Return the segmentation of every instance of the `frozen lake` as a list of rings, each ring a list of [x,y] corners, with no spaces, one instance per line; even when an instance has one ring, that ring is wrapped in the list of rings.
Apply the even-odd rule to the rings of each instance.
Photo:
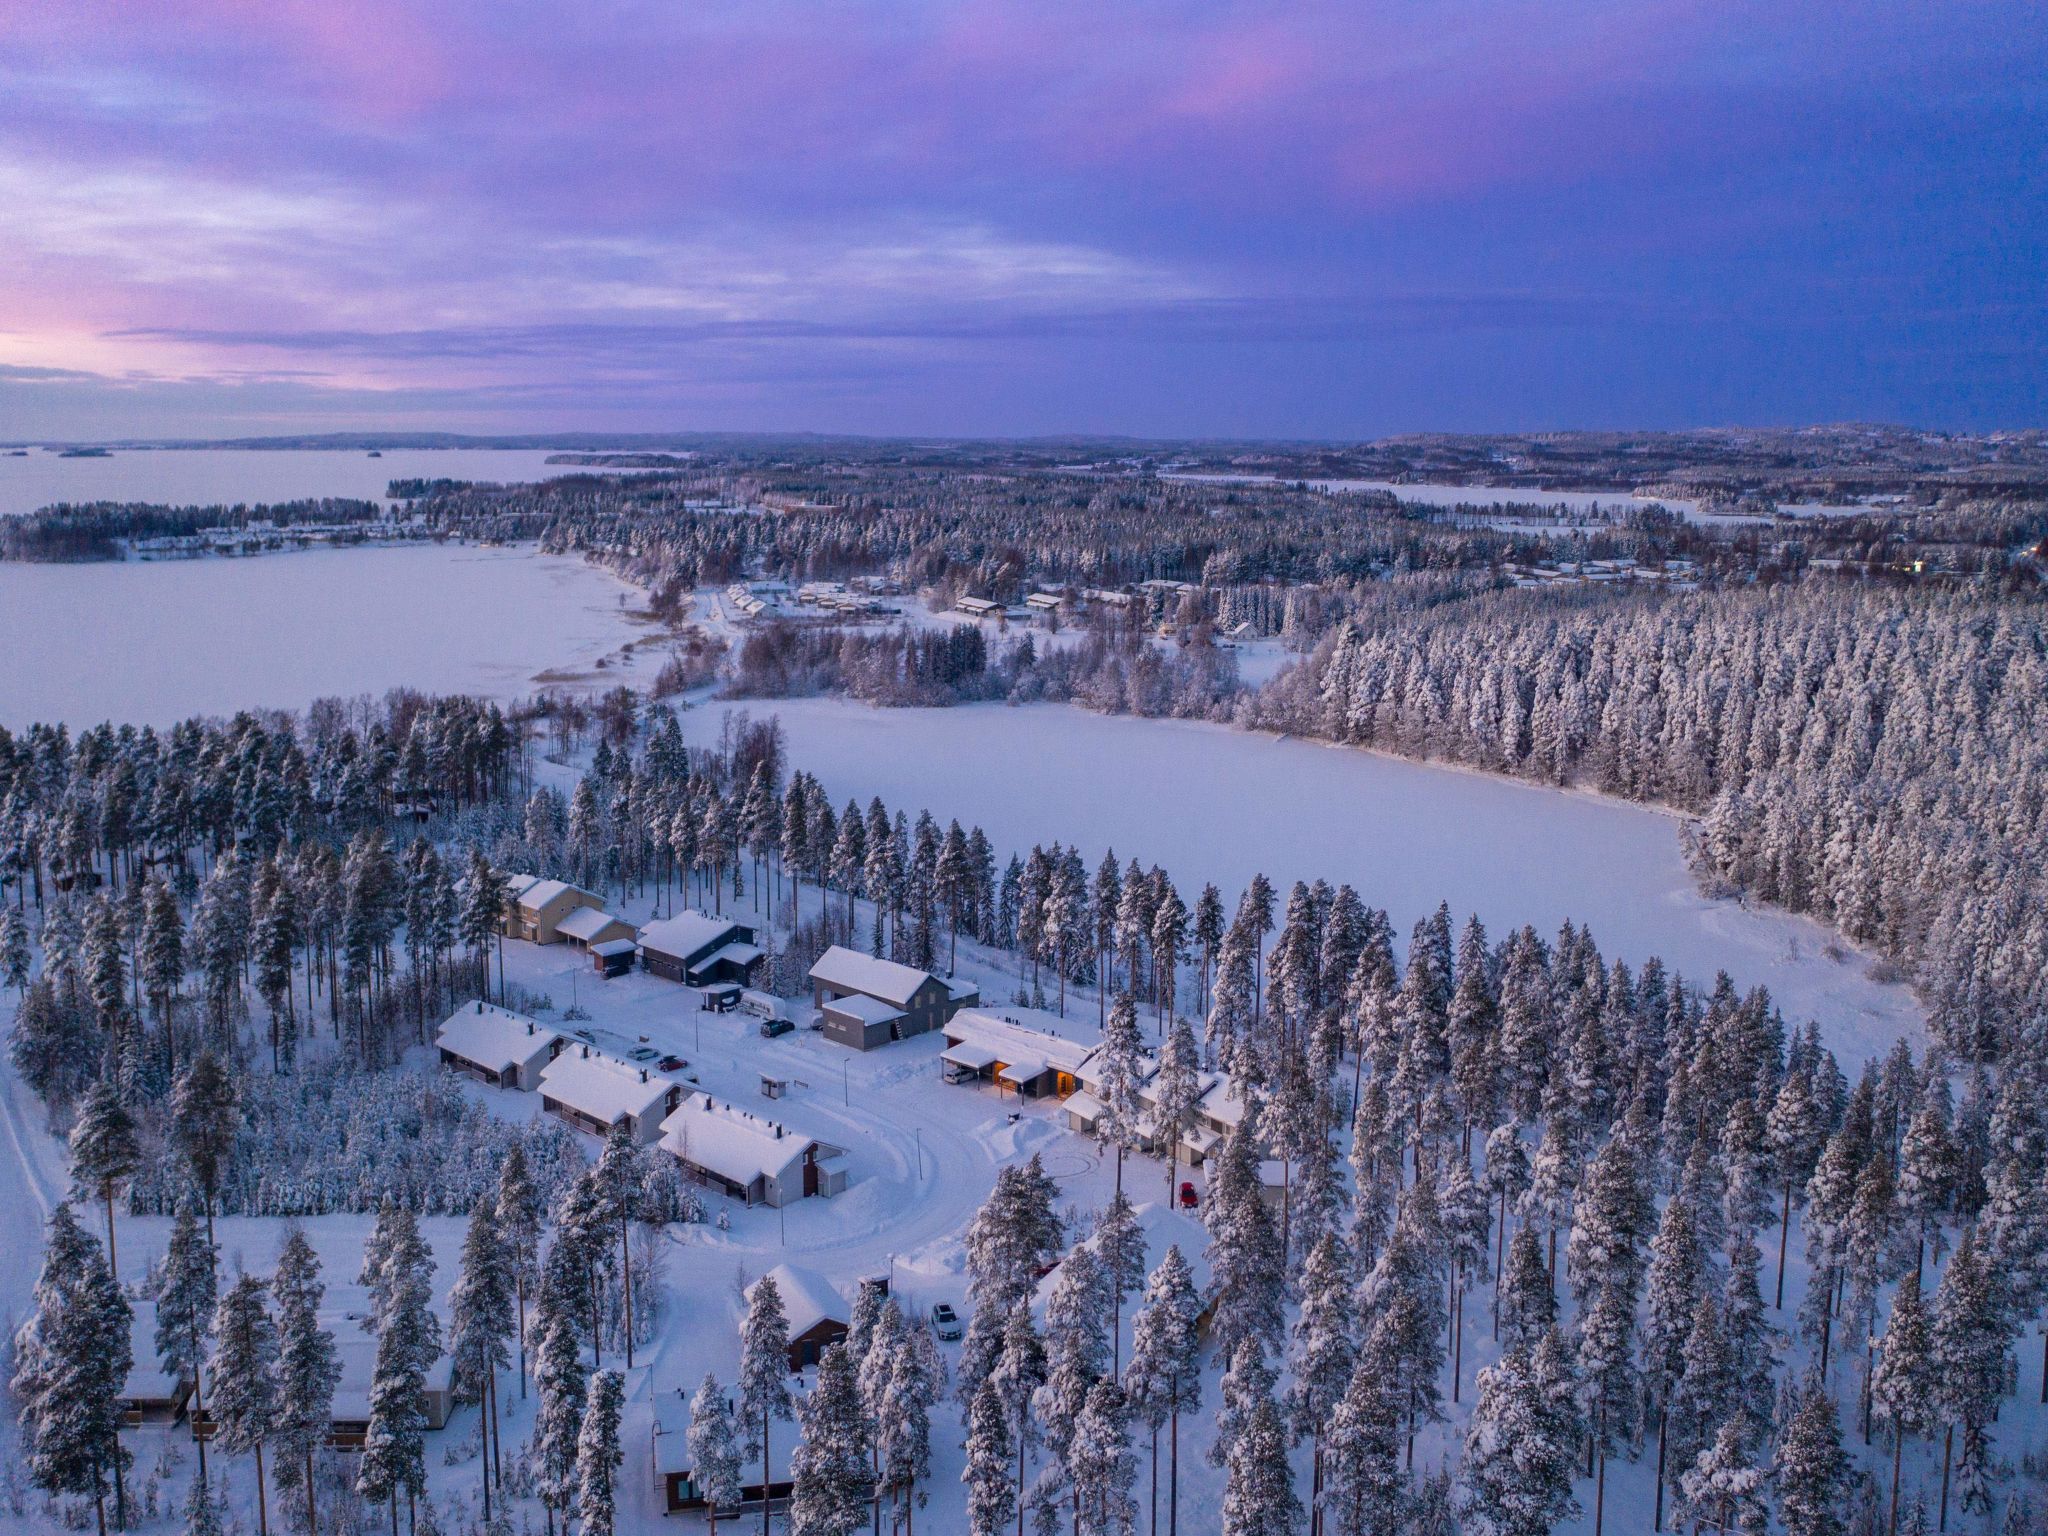
[[[388,481],[400,478],[444,478],[518,483],[592,471],[545,463],[553,449],[393,449],[373,458],[364,450],[117,449],[107,458],[69,458],[36,447],[22,457],[0,454],[0,515],[15,515],[58,502],[136,501],[170,505],[259,504],[314,497],[343,497],[384,500]]]
[[[782,717],[793,762],[818,776],[840,806],[850,796],[982,825],[1002,858],[1053,838],[1078,842],[1092,870],[1106,848],[1166,867],[1190,903],[1204,881],[1215,881],[1229,900],[1260,870],[1284,892],[1295,878],[1347,882],[1393,917],[1404,948],[1410,925],[1446,899],[1459,922],[1476,910],[1495,938],[1527,921],[1551,938],[1566,917],[1590,926],[1605,955],[1637,965],[1651,953],[1698,982],[1725,968],[1741,986],[1765,984],[1792,1020],[1819,1019],[1835,1047],[1852,1060],[1921,1029],[1921,1012],[1907,988],[1871,981],[1863,957],[1828,958],[1829,931],[1808,920],[1703,897],[1683,862],[1676,819],[1640,806],[1463,771],[1193,722],[1098,716],[1067,706],[980,705],[939,710],[879,710],[838,700],[806,699],[730,706]],[[684,716],[691,740],[714,739],[727,706],[713,703]]]
[[[428,691],[524,696],[544,669],[583,670],[644,630],[624,610],[639,594],[627,584],[577,559],[542,555],[530,548],[485,548],[450,544],[309,550],[251,558],[55,565],[0,563],[0,723],[17,729],[37,720],[64,720],[75,728],[107,720],[164,725],[189,716],[263,706],[301,708],[318,696],[381,692],[402,685]]]

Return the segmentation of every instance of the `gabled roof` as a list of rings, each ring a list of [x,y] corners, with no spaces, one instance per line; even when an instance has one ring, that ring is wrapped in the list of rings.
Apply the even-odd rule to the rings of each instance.
[[[595,900],[595,895],[561,880],[549,879],[535,881],[532,885],[519,892],[515,899],[517,905],[526,910],[538,912],[564,894],[572,892],[591,896]]]
[[[879,998],[906,1007],[917,991],[932,979],[931,973],[892,961],[864,954],[835,944],[822,955],[808,973],[813,981]]]
[[[741,1186],[749,1186],[758,1178],[782,1179],[794,1173],[809,1148],[823,1145],[810,1136],[703,1093],[692,1093],[663,1120],[661,1146],[672,1154]]]
[[[625,922],[600,907],[579,907],[557,924],[557,932],[573,938],[588,940],[612,924]]]
[[[829,1000],[823,1006],[823,1010],[855,1018],[867,1025],[882,1024],[905,1016],[903,1009],[895,1004],[886,1002],[863,993],[855,993],[847,996]]]
[[[436,1035],[437,1046],[471,1062],[502,1074],[515,1065],[523,1065],[546,1053],[561,1036],[523,1015],[477,1000],[465,1005],[440,1025]]]
[[[949,1039],[982,1047],[994,1053],[993,1057],[1020,1068],[1027,1062],[1037,1062],[1036,1069],[1022,1074],[1033,1077],[1049,1066],[1076,1073],[1093,1052],[1100,1032],[1091,1024],[1065,1020],[1038,1010],[1020,1009],[1004,1015],[986,1009],[968,1008],[955,1015],[943,1028]]]
[[[741,925],[735,921],[687,910],[671,917],[651,922],[641,931],[639,943],[643,951],[651,951],[681,961],[687,961],[715,945],[728,941]]]
[[[844,1299],[828,1279],[808,1268],[782,1263],[769,1270],[764,1278],[773,1278],[782,1303],[791,1339],[797,1338],[824,1321],[833,1321],[845,1325],[850,1321],[850,1312]],[[745,1290],[749,1301],[759,1280]]]
[[[628,1114],[638,1119],[659,1112],[673,1083],[667,1078],[586,1047],[565,1052],[541,1070],[541,1092],[604,1123],[613,1124]]]

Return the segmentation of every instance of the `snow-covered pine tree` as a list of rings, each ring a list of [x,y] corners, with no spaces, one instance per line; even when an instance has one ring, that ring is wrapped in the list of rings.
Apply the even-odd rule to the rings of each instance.
[[[1157,1510],[1157,1442],[1160,1425],[1169,1425],[1169,1533],[1177,1536],[1179,1422],[1181,1414],[1199,1408],[1201,1389],[1198,1321],[1202,1307],[1189,1266],[1177,1245],[1170,1245],[1149,1278],[1134,1324],[1133,1356],[1123,1378],[1128,1400],[1152,1430],[1152,1504],[1155,1523]]]
[[[1268,1379],[1264,1390],[1255,1392],[1242,1408],[1240,1422],[1229,1446],[1220,1527],[1222,1536],[1293,1536],[1300,1528],[1303,1510],[1294,1486],[1287,1455],[1287,1439]]]
[[[1814,1380],[1799,1390],[1798,1405],[1779,1444],[1775,1464],[1780,1516],[1787,1536],[1845,1536],[1848,1526],[1844,1514],[1849,1464],[1843,1449],[1834,1401],[1823,1385]]]
[[[531,1176],[523,1145],[516,1140],[508,1149],[500,1169],[494,1204],[501,1250],[513,1285],[516,1310],[517,1359],[522,1398],[526,1393],[526,1325],[527,1301],[539,1279],[539,1256],[543,1211],[541,1198]]]
[[[747,1446],[759,1454],[764,1494],[762,1504],[762,1531],[766,1536],[770,1501],[765,1494],[771,1480],[771,1440],[773,1420],[791,1420],[795,1411],[787,1383],[789,1342],[787,1318],[774,1276],[766,1274],[754,1283],[741,1333],[741,1356],[738,1381],[739,1416]],[[851,1361],[846,1360],[843,1368],[851,1375]],[[850,1381],[849,1393],[856,1391]]]
[[[711,1532],[715,1536],[720,1509],[738,1504],[742,1494],[742,1447],[728,1398],[714,1375],[708,1372],[690,1401],[686,1443],[694,1485],[704,1501]]]
[[[497,1372],[511,1364],[506,1342],[515,1328],[514,1293],[509,1257],[503,1246],[495,1199],[488,1191],[473,1207],[466,1229],[458,1276],[450,1295],[449,1340],[456,1400],[479,1407],[480,1466],[486,1523],[490,1517],[492,1481],[501,1465],[501,1453],[495,1444]]]
[[[233,1079],[211,1048],[201,1048],[175,1082],[170,1103],[172,1134],[204,1196],[208,1243],[213,1241],[212,1215],[222,1165],[233,1150],[234,1139],[241,1122],[239,1096]]]
[[[590,1377],[578,1436],[576,1460],[576,1504],[583,1536],[613,1536],[617,1518],[615,1478],[623,1459],[620,1438],[623,1398],[622,1377],[615,1371],[599,1370]]]
[[[1263,1350],[1278,1349],[1284,1330],[1285,1267],[1279,1234],[1261,1196],[1258,1172],[1258,1114],[1251,1108],[1229,1133],[1215,1157],[1204,1215],[1210,1237],[1212,1324],[1217,1350],[1227,1358],[1234,1358],[1240,1342],[1255,1339]]]
[[[119,1440],[120,1394],[132,1364],[131,1309],[108,1268],[99,1244],[80,1227],[68,1203],[59,1203],[48,1220],[41,1273],[34,1289],[32,1315],[16,1337],[12,1392],[17,1407],[28,1474],[33,1485],[53,1494],[89,1495],[94,1500],[102,1536],[106,1528],[104,1498],[109,1475],[116,1491],[116,1525],[126,1526],[124,1470],[131,1458]]]
[[[1747,1446],[1747,1433],[1732,1420],[1721,1426],[1712,1444],[1702,1451],[1680,1481],[1684,1504],[1695,1526],[1725,1533],[1740,1532],[1744,1536],[1765,1536],[1768,1526],[1765,1471],[1755,1465]]]
[[[1150,1130],[1153,1139],[1166,1148],[1167,1205],[1172,1206],[1181,1139],[1203,1094],[1199,1048],[1188,1020],[1176,1013],[1169,1026],[1159,1055],[1158,1070],[1151,1084],[1154,1109]]]
[[[1034,1396],[1034,1409],[1053,1461],[1032,1491],[1032,1504],[1041,1509],[1062,1500],[1077,1500],[1070,1459],[1075,1427],[1094,1383],[1106,1375],[1111,1349],[1107,1326],[1109,1277],[1091,1245],[1079,1244],[1069,1252],[1057,1271],[1046,1306],[1047,1374]]]
[[[1883,1336],[1878,1343],[1869,1386],[1872,1405],[1891,1427],[1894,1437],[1890,1521],[1896,1528],[1903,1447],[1907,1436],[1929,1433],[1937,1421],[1939,1384],[1930,1323],[1917,1280],[1909,1275],[1899,1286]]]
[[[1323,1491],[1317,1510],[1322,1529],[1337,1536],[1371,1536],[1398,1524],[1408,1483],[1401,1467],[1404,1389],[1385,1361],[1361,1351],[1323,1434]]]
[[[535,1364],[535,1391],[538,1399],[531,1448],[538,1489],[552,1533],[558,1514],[565,1525],[575,1489],[576,1456],[588,1386],[570,1308],[553,1287],[543,1285],[537,1309],[536,1332],[540,1341]]]
[[[880,1413],[873,1415],[873,1427],[882,1440],[880,1459],[883,1484],[898,1491],[907,1531],[914,1528],[914,1509],[923,1507],[927,1496],[921,1485],[929,1475],[931,1458],[931,1409],[944,1394],[943,1362],[928,1326],[921,1321],[903,1330],[894,1351],[894,1364]]]
[[[1351,1260],[1338,1235],[1326,1232],[1308,1257],[1300,1283],[1301,1310],[1293,1331],[1288,1363],[1292,1382],[1285,1401],[1293,1440],[1312,1442],[1310,1508],[1319,1507],[1323,1476],[1323,1433],[1354,1372],[1358,1348]]]
[[[141,1165],[141,1149],[136,1125],[111,1078],[104,1076],[96,1080],[83,1099],[69,1139],[73,1178],[80,1191],[88,1191],[102,1202],[105,1213],[109,1271],[118,1279],[114,1210],[115,1188]]]
[[[332,1418],[332,1400],[340,1375],[334,1336],[319,1326],[318,1313],[324,1294],[319,1263],[302,1230],[295,1225],[289,1227],[270,1286],[278,1305],[277,1409],[273,1437],[277,1449],[279,1486],[288,1489],[303,1488],[307,1532],[318,1530],[313,1455],[326,1441]]]
[[[1103,1027],[1103,1041],[1097,1056],[1101,1076],[1097,1094],[1103,1110],[1098,1120],[1098,1139],[1114,1147],[1116,1164],[1115,1190],[1121,1196],[1123,1164],[1126,1152],[1137,1147],[1143,1130],[1144,1109],[1139,1097],[1144,1063],[1143,1044],[1138,1030],[1135,1000],[1129,991],[1119,993]]]
[[[1017,1512],[1017,1494],[1011,1459],[1013,1450],[1007,1424],[1009,1416],[993,1379],[985,1379],[969,1411],[962,1480],[967,1486],[968,1536],[1003,1536]]]
[[[175,1379],[191,1379],[191,1415],[195,1421],[204,1414],[207,1338],[217,1301],[216,1250],[208,1235],[203,1235],[190,1200],[181,1203],[170,1234],[157,1303],[154,1347],[163,1369]],[[205,1440],[194,1435],[199,1446],[199,1466],[205,1469]]]
[[[1959,1425],[1967,1442],[1973,1434],[1981,1436],[1994,1417],[2005,1387],[2010,1361],[2007,1328],[2000,1307],[1996,1282],[1985,1262],[1973,1227],[1965,1229],[1942,1277],[1933,1301],[1930,1340],[1935,1372],[1935,1405],[1939,1418],[1948,1426],[1944,1442],[1940,1522],[1946,1526],[1950,1459]]]
[[[276,1428],[281,1404],[276,1375],[279,1354],[276,1325],[269,1312],[266,1287],[258,1277],[244,1273],[220,1300],[213,1323],[217,1344],[214,1358],[210,1415],[217,1427],[215,1437],[219,1449],[231,1455],[248,1454],[254,1457],[260,1531],[268,1535],[263,1449]]]
[[[1104,1288],[1112,1306],[1109,1334],[1112,1376],[1121,1370],[1121,1317],[1124,1301],[1144,1284],[1147,1271],[1146,1237],[1129,1200],[1119,1189],[1097,1217],[1089,1242],[1101,1267]]]
[[[1004,1324],[998,1357],[984,1380],[994,1389],[1004,1409],[1016,1458],[1015,1502],[1020,1512],[1027,1495],[1027,1474],[1034,1438],[1033,1407],[1038,1391],[1047,1379],[1048,1364],[1045,1349],[1033,1321],[1029,1295],[1017,1297]]]
[[[385,1290],[378,1320],[377,1345],[370,1395],[370,1414],[356,1480],[357,1491],[372,1502],[389,1502],[393,1536],[396,1532],[398,1496],[403,1493],[411,1506],[425,1492],[425,1372],[441,1353],[438,1322],[430,1309],[429,1277],[433,1266],[407,1213],[401,1212],[398,1236],[382,1267]]]
[[[867,1417],[860,1400],[854,1364],[842,1343],[827,1347],[819,1362],[817,1385],[796,1407],[800,1439],[791,1459],[792,1489],[788,1514],[790,1536],[854,1536],[867,1522],[874,1485]]]
[[[1529,1354],[1517,1344],[1509,1348],[1497,1364],[1479,1372],[1477,1401],[1466,1432],[1460,1477],[1461,1509],[1470,1536],[1545,1536],[1578,1511],[1572,1492],[1576,1447],[1555,1442]]]
[[[1114,1377],[1095,1382],[1075,1423],[1068,1461],[1075,1496],[1077,1527],[1082,1536],[1134,1536],[1136,1510],[1132,1492],[1136,1468],[1130,1449],[1129,1407]]]

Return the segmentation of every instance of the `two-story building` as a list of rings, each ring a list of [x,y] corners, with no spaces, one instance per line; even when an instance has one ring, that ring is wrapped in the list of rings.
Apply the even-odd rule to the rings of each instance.
[[[815,1004],[823,1016],[823,1031],[827,1038],[855,1049],[866,1049],[944,1027],[961,1009],[980,1003],[979,990],[971,984],[951,982],[926,971],[834,944],[809,970]]]

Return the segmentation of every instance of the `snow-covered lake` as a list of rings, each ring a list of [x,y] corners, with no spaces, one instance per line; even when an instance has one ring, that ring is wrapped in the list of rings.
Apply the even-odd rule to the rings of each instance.
[[[551,449],[392,449],[375,458],[363,450],[235,449],[114,450],[109,457],[68,458],[37,447],[24,456],[0,455],[0,515],[22,514],[56,502],[137,501],[171,505],[259,504],[315,497],[348,497],[383,501],[389,480],[404,478],[442,478],[518,483],[592,471],[547,463]]]
[[[428,691],[524,696],[542,671],[586,669],[645,630],[625,612],[636,590],[592,565],[523,548],[487,548],[450,544],[312,550],[241,559],[43,565],[0,562],[0,723],[17,729],[35,720],[64,720],[75,728],[106,720],[163,725],[191,715],[262,706],[301,708],[319,696],[382,692],[401,685]]]
[[[1495,936],[1528,921],[1550,938],[1566,918],[1590,925],[1605,954],[1636,965],[1653,953],[1698,983],[1726,968],[1741,986],[1766,985],[1791,1020],[1819,1019],[1833,1044],[1856,1060],[1920,1029],[1922,1016],[1908,989],[1870,980],[1864,957],[1829,958],[1830,932],[1809,920],[1704,897],[1685,866],[1675,817],[1596,795],[1559,791],[1466,771],[1192,722],[1097,716],[1072,707],[979,705],[940,710],[878,710],[834,699],[806,699],[731,706],[782,717],[793,763],[817,775],[838,802],[880,794],[888,805],[981,824],[1002,856],[1056,839],[1078,843],[1092,868],[1106,848],[1166,867],[1190,901],[1204,881],[1215,881],[1229,900],[1260,870],[1284,892],[1295,878],[1347,882],[1393,917],[1404,946],[1410,925],[1446,899],[1460,923],[1475,910]],[[684,717],[691,740],[715,739],[726,705],[710,704]]]

